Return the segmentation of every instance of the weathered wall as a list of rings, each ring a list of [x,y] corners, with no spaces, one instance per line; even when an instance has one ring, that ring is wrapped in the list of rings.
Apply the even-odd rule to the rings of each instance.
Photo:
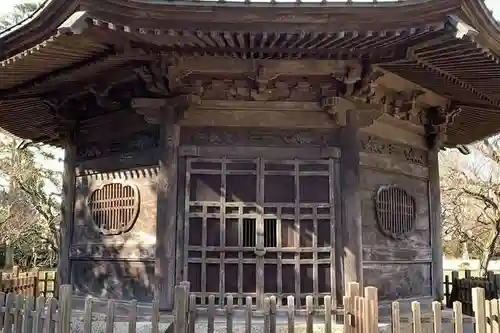
[[[361,134],[360,173],[360,182],[362,202],[362,209],[363,271],[365,284],[378,287],[381,300],[431,296],[431,233],[429,219],[427,152],[371,136]],[[386,185],[393,185],[405,190],[415,201],[415,217],[413,230],[396,239],[383,233],[377,219],[375,197],[379,187]]]
[[[70,251],[73,284],[77,293],[90,294],[101,297],[109,297],[123,299],[135,298],[144,302],[153,298],[154,265],[156,238],[156,227],[158,159],[158,131],[154,127],[149,130],[122,136],[115,139],[97,143],[87,142],[80,143],[78,150],[74,225]],[[112,234],[105,234],[108,227],[118,230]],[[124,199],[124,193],[128,193],[128,199]],[[111,189],[110,184],[116,186]]]

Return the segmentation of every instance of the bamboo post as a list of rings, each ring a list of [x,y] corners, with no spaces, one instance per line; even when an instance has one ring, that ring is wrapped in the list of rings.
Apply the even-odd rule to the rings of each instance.
[[[489,300],[485,300],[485,313],[486,323],[485,321],[486,329],[487,333],[492,333],[492,320],[493,320],[491,312],[491,301]]]
[[[130,303],[129,307],[128,320],[128,333],[136,333],[137,317],[137,300],[133,299]]]
[[[189,302],[188,306],[189,310],[188,323],[188,333],[195,333],[196,313],[196,296],[194,295],[189,295]]]
[[[57,301],[55,298],[51,298],[48,303],[48,306],[46,311],[45,320],[44,318],[45,329],[42,333],[55,333],[56,329],[56,325],[55,319],[57,307]]]
[[[472,301],[473,309],[475,320],[475,326],[476,328],[475,333],[486,333],[486,325],[485,302],[485,290],[482,288],[472,288]]]

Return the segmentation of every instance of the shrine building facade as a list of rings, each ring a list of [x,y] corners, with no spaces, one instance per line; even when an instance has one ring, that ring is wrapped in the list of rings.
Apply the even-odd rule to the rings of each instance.
[[[458,148],[496,133],[500,128],[500,27],[481,0],[270,2],[114,0],[47,0],[31,17],[0,33],[0,127],[33,143],[45,143],[65,148],[63,206],[58,281],[73,284],[76,294],[145,301],[158,297],[162,309],[171,309],[175,284],[187,279],[200,304],[206,304],[211,293],[219,303],[229,293],[241,307],[249,295],[258,307],[265,295],[276,295],[281,303],[290,295],[296,296],[298,306],[305,306],[305,295],[313,295],[316,305],[328,294],[341,306],[346,282],[356,281],[379,288],[380,300],[409,299],[440,299],[442,292],[442,257],[438,152],[442,149]]]

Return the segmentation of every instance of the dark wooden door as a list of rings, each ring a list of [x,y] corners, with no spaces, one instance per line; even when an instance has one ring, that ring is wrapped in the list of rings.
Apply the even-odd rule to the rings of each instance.
[[[199,303],[206,304],[208,295],[215,294],[217,304],[228,293],[232,294],[239,305],[244,305],[246,297],[250,296],[255,305],[260,306],[265,295],[277,295],[279,304],[285,304],[287,295],[295,295],[298,306],[305,306],[305,295],[314,295],[316,304],[320,304],[324,295],[334,295],[335,281],[334,268],[335,264],[334,247],[335,232],[334,193],[334,163],[332,159],[314,161],[247,159],[213,159],[187,158],[186,174],[186,198],[185,205],[186,223],[184,231],[184,278],[192,282],[192,291],[197,294]]]

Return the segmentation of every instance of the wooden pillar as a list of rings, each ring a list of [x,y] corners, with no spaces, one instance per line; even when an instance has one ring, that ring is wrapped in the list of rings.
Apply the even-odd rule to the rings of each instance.
[[[429,150],[428,157],[428,161],[429,179],[428,183],[429,219],[431,234],[432,258],[432,268],[431,272],[432,280],[432,293],[434,300],[441,301],[443,296],[442,290],[443,286],[443,253],[441,233],[441,212],[440,189],[439,169],[438,160],[438,148]]]
[[[70,250],[74,218],[75,189],[76,175],[76,148],[72,135],[65,140],[64,144],[65,152],[63,173],[62,192],[61,219],[60,230],[59,260],[57,268],[57,283],[58,285],[71,283],[70,279],[71,273]],[[57,286],[54,290],[58,290]]]
[[[160,157],[159,164],[157,214],[156,243],[155,275],[156,279],[155,296],[159,301],[161,310],[170,310],[173,306],[173,295],[175,283],[176,230],[177,208],[177,187],[178,153],[180,131],[180,127],[177,123],[177,116],[174,108],[167,108],[163,110],[160,120]]]
[[[345,126],[341,127],[341,145],[342,153],[340,167],[341,205],[342,209],[342,228],[343,250],[342,256],[344,276],[344,287],[350,282],[358,282],[362,285],[363,281],[362,262],[362,233],[360,182],[360,165],[358,131],[356,124],[356,115],[351,112],[347,112]]]

